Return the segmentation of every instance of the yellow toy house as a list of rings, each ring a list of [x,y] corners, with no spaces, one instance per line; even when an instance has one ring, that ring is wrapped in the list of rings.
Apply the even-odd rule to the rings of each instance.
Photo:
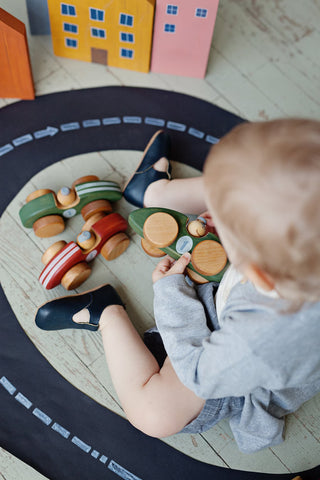
[[[49,13],[53,46],[55,55],[122,68],[144,72],[149,72],[151,51],[154,13],[156,0],[48,0]]]

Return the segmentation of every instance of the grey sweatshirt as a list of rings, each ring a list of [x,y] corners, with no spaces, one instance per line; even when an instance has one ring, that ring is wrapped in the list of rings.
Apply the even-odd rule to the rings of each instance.
[[[320,303],[307,303],[298,312],[288,313],[288,305],[284,299],[270,298],[258,292],[251,283],[238,284],[232,288],[226,304],[221,314],[221,329],[216,318],[212,320],[216,330],[212,332],[207,326],[206,309],[198,297],[197,290],[186,283],[183,275],[172,275],[157,281],[154,285],[154,310],[156,323],[163,340],[168,355],[181,382],[200,397],[205,399],[229,397],[244,397],[243,410],[230,418],[230,425],[240,450],[247,453],[280,443],[283,439],[284,415],[295,410],[304,402],[320,391]],[[215,302],[212,295],[212,307]]]

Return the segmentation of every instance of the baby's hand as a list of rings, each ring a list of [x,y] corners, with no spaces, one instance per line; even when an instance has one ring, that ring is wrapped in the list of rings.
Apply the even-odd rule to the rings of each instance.
[[[190,261],[191,257],[190,253],[186,252],[188,253],[183,254],[176,262],[172,257],[167,256],[159,262],[154,271],[152,275],[153,284],[154,283],[164,277],[176,274],[183,274],[187,266]]]
[[[211,213],[210,215],[209,211],[206,211],[201,214],[198,216],[202,217],[206,220],[207,224],[207,229],[208,231],[217,235],[217,232],[214,224],[212,218]]]

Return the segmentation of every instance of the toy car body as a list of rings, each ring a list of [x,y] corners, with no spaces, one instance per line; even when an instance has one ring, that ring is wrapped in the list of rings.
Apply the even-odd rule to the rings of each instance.
[[[28,228],[32,228],[33,224],[40,218],[50,215],[59,215],[65,218],[69,218],[79,214],[84,206],[91,202],[98,200],[107,200],[112,202],[120,200],[122,196],[121,188],[116,182],[99,180],[95,181],[87,182],[75,185],[74,187],[76,195],[75,201],[66,206],[60,205],[54,192],[47,193],[28,202],[20,209],[19,214],[23,225]]]
[[[65,245],[49,260],[39,277],[40,283],[47,289],[52,289],[61,283],[63,279],[74,267],[78,265],[82,266],[76,274],[74,279],[69,287],[62,285],[67,289],[77,288],[90,274],[91,269],[87,267],[87,262],[93,260],[109,242],[116,238],[119,239],[118,245],[121,241],[123,246],[119,254],[121,254],[127,247],[129,243],[128,237],[120,232],[125,232],[128,226],[127,222],[119,213],[112,213],[99,220],[91,226],[91,231],[94,233],[95,239],[94,245],[87,249],[81,248],[77,243],[72,241]],[[57,242],[58,245],[66,242]],[[113,259],[108,257],[104,255],[106,259]],[[54,247],[55,243],[50,248]]]
[[[188,229],[189,219],[186,215],[173,210],[161,208],[141,208],[130,213],[128,222],[135,232],[148,241],[152,248],[157,247],[166,254],[175,259],[179,259],[181,255],[187,251],[191,253],[191,261],[188,266],[188,273],[191,279],[197,283],[204,283],[207,281],[221,282],[220,281],[228,265],[228,261],[224,250],[218,237],[209,231],[202,236],[192,235]],[[160,247],[154,244],[150,238],[146,238],[146,227],[151,217],[158,213],[166,214],[174,218],[173,226],[177,232],[168,240],[170,243],[164,247]],[[201,248],[205,241],[207,246],[209,246],[208,253],[208,258],[206,259],[207,250],[200,252],[201,256],[197,255]],[[217,257],[217,260],[210,264],[210,256],[211,252]],[[158,234],[156,231],[157,224],[155,222],[155,234],[151,235],[152,239],[157,238]],[[152,255],[145,247],[146,252]],[[206,265],[207,259],[209,262],[209,266]],[[198,274],[201,278],[198,282]],[[210,270],[215,273],[210,274]],[[175,221],[177,226],[174,226]]]

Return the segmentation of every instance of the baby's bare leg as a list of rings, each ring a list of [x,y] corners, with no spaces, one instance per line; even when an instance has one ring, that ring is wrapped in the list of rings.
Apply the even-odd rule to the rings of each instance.
[[[176,375],[168,358],[161,369],[153,356],[145,345],[132,324],[124,308],[118,305],[113,305],[106,308],[101,315],[100,326],[107,362],[113,383],[119,397],[122,406],[130,422],[137,428],[149,435],[157,437],[164,437],[177,433],[199,414],[205,402],[182,384]]]
[[[159,180],[150,184],[147,189],[144,196],[144,206],[149,207],[157,207],[170,208],[184,213],[197,214],[204,212],[207,208],[204,200],[203,177],[196,177],[170,180],[164,179]],[[154,166],[155,170],[166,171],[167,167],[167,160],[163,158],[158,161]]]

